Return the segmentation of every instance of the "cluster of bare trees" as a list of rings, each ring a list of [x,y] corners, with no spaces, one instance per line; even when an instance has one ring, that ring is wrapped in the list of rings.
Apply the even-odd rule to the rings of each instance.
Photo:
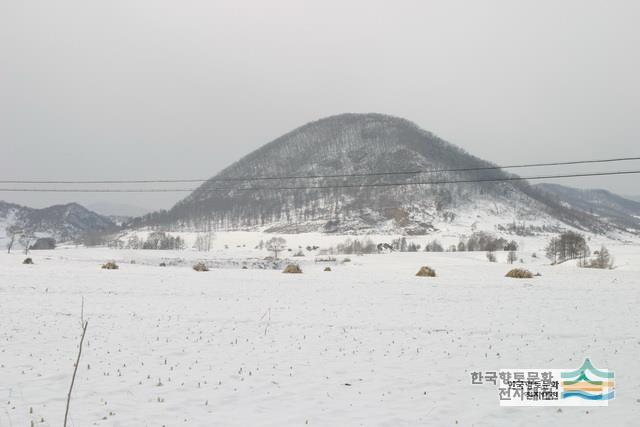
[[[164,232],[157,231],[150,233],[146,240],[135,234],[132,236],[125,242],[121,239],[117,239],[109,243],[110,247],[118,249],[139,249],[162,250],[181,250],[185,248],[185,241],[179,236],[174,236]]]
[[[582,234],[571,231],[567,231],[550,240],[545,250],[547,258],[551,260],[553,264],[575,259],[579,260],[578,267],[590,268],[609,269],[614,268],[614,260],[606,246],[602,246],[591,255],[590,249],[585,238]]]
[[[607,248],[605,246],[601,246],[599,250],[594,251],[594,257],[589,260],[582,260],[579,264],[580,267],[589,268],[610,269],[614,268],[614,260]]]
[[[438,240],[432,240],[432,241],[426,244],[424,250],[426,252],[443,252],[444,250],[443,246],[442,246]],[[449,250],[453,249],[455,252],[455,247],[450,247]]]
[[[571,231],[567,231],[550,240],[545,250],[547,258],[551,260],[553,264],[575,259],[586,259],[591,253],[584,236],[579,233]]]
[[[13,225],[6,228],[6,233],[8,238],[7,247],[7,253],[11,253],[11,251],[17,238],[19,243],[24,249],[24,253],[27,255],[32,245],[35,241],[36,237],[33,231],[28,229],[24,229],[15,225]]]
[[[195,242],[195,246],[196,250],[201,251],[205,251],[207,252],[211,250],[213,241],[215,237],[214,233],[211,231],[203,233],[198,233]]]
[[[391,244],[392,250],[402,252],[417,252],[421,249],[421,245],[413,242],[408,242],[405,236],[397,239],[392,240]]]
[[[517,251],[519,246],[517,242],[513,240],[509,241],[503,238],[495,236],[494,234],[484,231],[476,231],[467,240],[461,239],[456,248],[459,251],[486,251],[491,252],[504,250],[507,251]]]

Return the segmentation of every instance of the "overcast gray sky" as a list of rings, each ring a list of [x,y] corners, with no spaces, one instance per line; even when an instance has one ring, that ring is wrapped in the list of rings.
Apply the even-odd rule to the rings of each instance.
[[[267,1],[67,0],[1,0],[0,13],[0,179],[74,179],[207,178],[254,149],[306,122],[342,112],[379,112],[404,117],[475,154],[499,164],[640,155],[640,1],[450,1],[339,1],[271,0]],[[38,206],[67,201],[125,203],[151,208],[169,207],[185,194],[137,195],[30,194],[0,193],[0,199]],[[607,188],[621,193],[638,194],[638,176],[610,178],[585,178],[564,183],[579,186]],[[617,166],[640,169],[640,161]]]

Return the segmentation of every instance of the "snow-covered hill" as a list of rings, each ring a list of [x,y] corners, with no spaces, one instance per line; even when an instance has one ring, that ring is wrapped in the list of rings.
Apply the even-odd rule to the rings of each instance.
[[[591,214],[612,225],[635,234],[640,234],[640,202],[621,197],[606,190],[600,189],[578,189],[556,184],[538,184],[536,187],[541,189],[574,208]]]
[[[8,226],[15,226],[22,230],[33,232],[39,236],[50,236],[59,241],[68,241],[73,240],[89,232],[101,233],[113,230],[116,226],[110,219],[87,209],[76,203],[61,205],[56,205],[40,209],[36,209],[0,201],[0,240],[5,239]]]
[[[570,207],[523,181],[450,183],[450,181],[468,181],[506,178],[508,174],[498,169],[477,170],[495,165],[476,157],[403,119],[379,114],[342,114],[304,125],[253,152],[224,170],[168,211],[151,214],[133,222],[132,226],[159,226],[166,229],[259,229],[284,233],[318,231],[333,233],[375,233],[382,232],[418,235],[431,233],[446,224],[473,224],[486,219],[495,228],[509,229],[518,226],[532,232],[569,226],[596,232],[607,232],[617,227],[587,212]],[[325,176],[309,179],[267,179],[243,181],[246,177],[308,177],[320,175]],[[429,169],[438,172],[400,175],[388,173]],[[423,181],[439,183],[399,186],[393,184]],[[345,185],[349,188],[334,188]]]

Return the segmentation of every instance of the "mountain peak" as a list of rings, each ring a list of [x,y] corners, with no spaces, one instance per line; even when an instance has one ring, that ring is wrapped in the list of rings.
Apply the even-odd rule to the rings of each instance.
[[[343,125],[347,123],[383,123],[388,125],[407,126],[415,128],[419,128],[416,124],[404,118],[388,114],[374,112],[362,113],[345,112],[343,113],[327,116],[308,123],[298,128],[300,129],[310,125],[315,125],[338,124]]]
[[[567,207],[555,199],[521,181],[501,182],[485,182],[510,176],[499,169],[486,169],[494,164],[473,156],[403,118],[377,113],[345,113],[327,117],[305,124],[268,143],[226,168],[168,211],[151,214],[135,221],[134,225],[170,224],[196,228],[204,226],[221,229],[262,229],[284,232],[316,231],[331,232],[396,232],[412,234],[424,234],[453,221],[470,225],[477,220],[479,210],[493,217],[499,216],[505,228],[517,221],[528,221],[540,223],[539,227],[556,227],[560,222],[581,228],[601,231],[607,228],[594,217]],[[403,173],[417,170],[432,171],[418,174]],[[249,177],[262,177],[267,179],[242,180]]]

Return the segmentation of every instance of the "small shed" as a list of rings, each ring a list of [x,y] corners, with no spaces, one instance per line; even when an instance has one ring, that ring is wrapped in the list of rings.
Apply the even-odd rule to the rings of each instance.
[[[56,243],[55,239],[48,237],[44,238],[38,238],[34,244],[28,249],[33,250],[51,250],[55,249],[56,245]]]

